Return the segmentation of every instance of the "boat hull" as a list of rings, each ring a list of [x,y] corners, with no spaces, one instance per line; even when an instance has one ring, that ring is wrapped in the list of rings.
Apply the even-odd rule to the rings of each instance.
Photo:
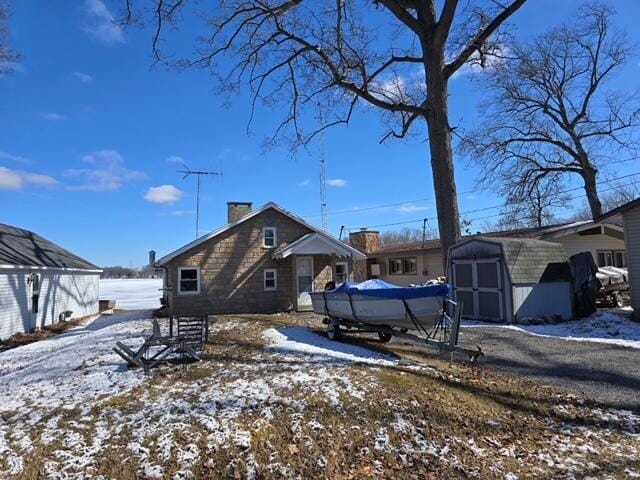
[[[315,292],[311,294],[314,312],[320,315],[380,326],[385,326],[395,328],[405,328],[411,330],[416,330],[416,326],[408,313],[404,301],[409,308],[414,317],[418,320],[421,328],[430,329],[436,325],[441,318],[443,305],[445,297],[439,296],[432,296],[406,299],[406,300],[355,294],[325,292]]]

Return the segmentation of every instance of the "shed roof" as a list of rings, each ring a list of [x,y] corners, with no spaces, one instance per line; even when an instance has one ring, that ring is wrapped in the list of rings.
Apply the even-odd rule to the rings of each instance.
[[[4,224],[0,224],[0,266],[77,269],[86,270],[100,271],[99,267],[87,261],[33,232]]]
[[[472,242],[482,242],[501,245],[504,256],[505,262],[513,283],[537,283],[540,279],[550,263],[564,262],[568,259],[564,248],[561,244],[534,239],[524,238],[484,237],[477,237],[462,242],[451,248],[452,253],[459,245],[467,245]]]

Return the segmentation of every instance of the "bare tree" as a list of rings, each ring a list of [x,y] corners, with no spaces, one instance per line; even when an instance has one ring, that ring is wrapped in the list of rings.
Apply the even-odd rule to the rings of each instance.
[[[8,24],[11,13],[8,6],[4,3],[0,2],[0,75],[6,74],[13,71],[13,65],[18,59],[17,53],[9,47],[8,42],[9,33]]]
[[[558,175],[546,177],[537,183],[531,188],[514,190],[508,195],[499,220],[496,226],[498,230],[508,230],[525,227],[542,227],[558,220],[557,211],[570,203],[571,196],[563,192],[561,180]]]
[[[272,141],[286,137],[294,147],[307,145],[318,133],[332,126],[349,123],[356,106],[363,103],[379,111],[389,128],[381,140],[407,137],[421,123],[427,126],[430,158],[436,195],[439,231],[444,252],[460,238],[459,221],[448,106],[448,84],[453,74],[471,62],[482,66],[488,57],[501,49],[499,27],[524,4],[526,0],[469,0],[463,3],[455,0],[219,0],[216,12],[196,12],[207,21],[207,30],[202,33],[195,57],[176,62],[183,67],[200,66],[217,75],[221,85],[231,91],[243,90],[247,85],[253,97],[252,119],[258,102],[271,106],[280,102],[288,106],[287,113],[276,125]],[[155,23],[153,50],[157,61],[165,62],[169,59],[162,47],[166,42],[166,26],[175,27],[188,11],[186,0],[137,0],[143,4],[151,2]],[[126,19],[137,22],[136,0],[126,0]],[[318,124],[317,108],[321,109],[324,124]]]
[[[469,134],[463,146],[484,168],[484,181],[488,183],[517,182],[517,196],[529,198],[545,178],[572,174],[581,176],[592,219],[603,213],[597,189],[598,173],[607,163],[633,151],[637,145],[634,136],[639,114],[637,96],[605,91],[607,81],[624,65],[630,54],[629,42],[623,33],[612,28],[611,21],[614,10],[597,2],[581,7],[573,21],[552,29],[525,45],[515,44],[510,50],[510,58],[493,70],[484,84],[491,95],[483,106],[482,126]]]
[[[633,200],[640,198],[640,185],[634,182],[624,183],[621,180],[610,185],[602,196],[602,209],[605,213]],[[573,217],[574,220],[587,220],[592,218],[588,205],[585,205],[577,211],[577,212]]]
[[[390,230],[382,232],[380,236],[380,243],[383,245],[391,245],[417,242],[421,242],[423,239],[428,240],[436,238],[435,232],[428,228],[425,230],[417,228],[405,227],[399,230]]]

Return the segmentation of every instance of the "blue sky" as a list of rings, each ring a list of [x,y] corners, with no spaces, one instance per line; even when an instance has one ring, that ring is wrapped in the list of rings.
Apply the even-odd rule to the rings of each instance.
[[[249,98],[239,95],[227,109],[208,74],[197,70],[180,72],[152,66],[149,30],[141,29],[123,31],[108,22],[118,3],[96,0],[65,2],[23,0],[11,2],[15,13],[10,24],[12,45],[23,56],[16,72],[0,79],[0,221],[33,230],[100,265],[143,265],[149,248],[164,254],[194,239],[196,179],[183,179],[177,172],[182,158],[192,169],[223,169],[223,179],[202,179],[201,234],[225,223],[228,200],[252,201],[258,206],[272,200],[319,225],[318,145],[292,159],[285,148],[262,152],[262,141],[273,129],[276,112],[262,111],[248,136],[247,129]],[[325,134],[330,229],[336,236],[342,224],[351,229],[436,216],[427,145],[419,139],[378,145],[384,129],[373,109],[361,109],[348,128],[340,127]],[[531,0],[513,20],[519,37],[527,37],[565,19],[580,2],[576,1]],[[483,93],[464,74],[451,82],[451,121],[468,128],[476,121],[476,103]],[[460,210],[466,212],[498,204],[500,200],[489,192],[474,191],[476,171],[465,159],[456,157]],[[636,23],[640,17],[640,2],[629,0],[614,2],[619,14],[616,21],[640,44]],[[636,56],[615,81],[618,86],[638,87],[639,60]],[[617,165],[615,175],[639,171],[636,161]],[[464,215],[471,220],[497,214],[497,209]],[[388,204],[396,204],[385,208],[368,208]]]

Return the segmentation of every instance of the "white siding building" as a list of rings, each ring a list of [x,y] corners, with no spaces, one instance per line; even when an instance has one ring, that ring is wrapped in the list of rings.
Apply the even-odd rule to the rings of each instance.
[[[32,232],[7,225],[0,224],[0,341],[18,333],[28,332],[57,322],[64,318],[78,318],[97,313],[99,309],[99,279],[101,271],[98,267]]]
[[[622,220],[624,231],[626,250],[626,256],[630,289],[631,305],[634,311],[633,315],[634,319],[640,321],[640,197],[611,211],[602,216],[597,220],[618,221]]]

